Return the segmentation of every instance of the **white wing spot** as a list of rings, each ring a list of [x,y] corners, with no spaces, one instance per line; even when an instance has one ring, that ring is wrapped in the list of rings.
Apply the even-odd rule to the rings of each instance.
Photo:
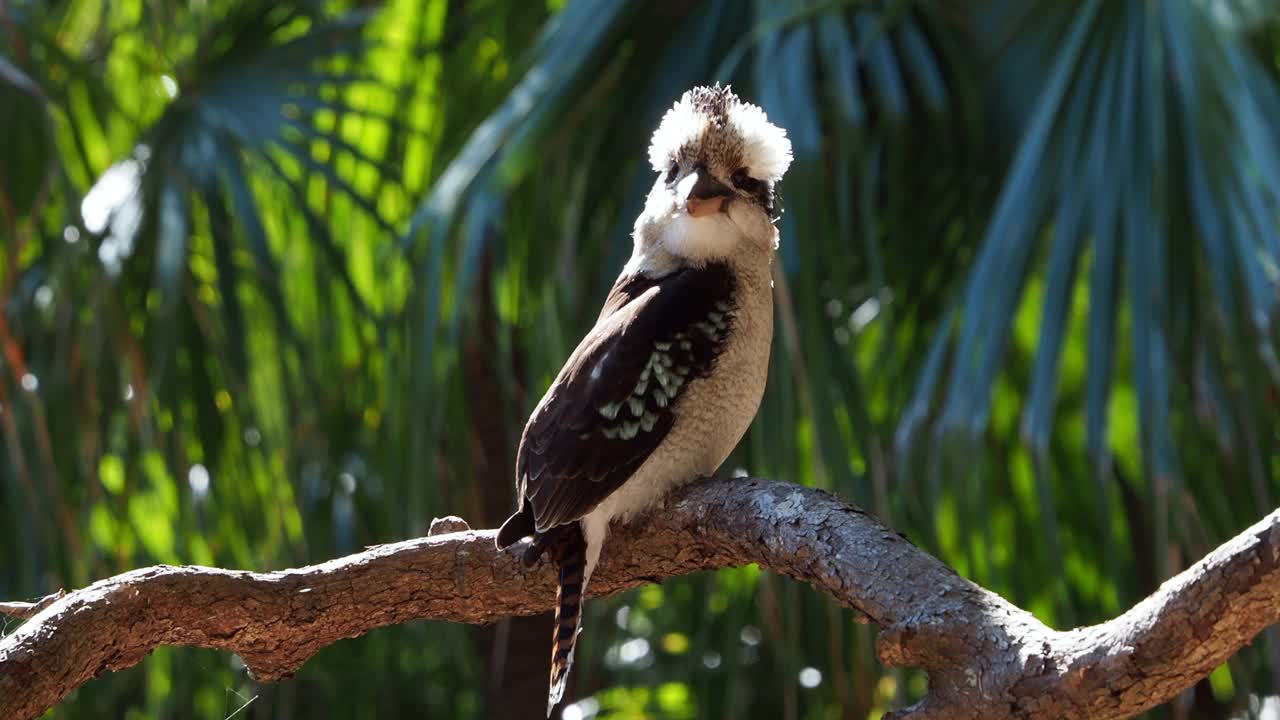
[[[606,439],[632,439],[640,433],[652,431],[661,418],[660,412],[649,411],[645,399],[652,389],[652,402],[658,409],[667,408],[676,398],[692,371],[689,365],[676,365],[670,351],[674,345],[684,352],[693,351],[693,343],[684,331],[674,334],[672,341],[655,341],[650,355],[632,391],[625,399],[600,406],[598,411],[606,420],[617,420],[624,407],[636,421],[623,419],[616,425],[602,427],[602,433]],[[703,321],[696,323],[692,326],[713,341],[719,339],[728,326],[732,311],[730,304],[719,302]],[[603,366],[610,354],[606,352],[591,370],[591,380],[599,380],[603,374]]]

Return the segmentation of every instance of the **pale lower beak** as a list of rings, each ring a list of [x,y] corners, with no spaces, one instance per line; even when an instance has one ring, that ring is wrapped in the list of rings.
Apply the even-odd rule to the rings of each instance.
[[[689,215],[695,217],[705,217],[724,211],[726,203],[731,195],[731,190],[717,180],[704,169],[700,168],[686,177],[680,184],[679,190],[684,193],[686,210]]]
[[[722,196],[707,198],[688,198],[686,201],[686,210],[689,215],[695,217],[702,217],[716,214],[722,210],[726,198]]]

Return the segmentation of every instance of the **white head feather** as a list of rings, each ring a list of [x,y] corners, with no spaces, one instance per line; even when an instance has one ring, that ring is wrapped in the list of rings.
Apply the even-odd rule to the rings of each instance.
[[[664,116],[651,141],[649,159],[655,171],[666,172],[673,159],[677,159],[690,148],[712,142],[715,150],[739,150],[741,163],[751,177],[767,182],[776,182],[784,175],[792,160],[791,144],[783,129],[769,122],[766,113],[756,105],[740,100],[728,86],[721,88],[718,84],[714,87],[700,87],[687,91]]]

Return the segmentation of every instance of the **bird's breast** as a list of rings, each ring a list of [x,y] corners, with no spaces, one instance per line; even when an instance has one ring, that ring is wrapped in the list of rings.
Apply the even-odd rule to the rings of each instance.
[[[772,290],[766,270],[763,276],[739,272],[732,323],[722,351],[712,372],[691,381],[674,410],[675,421],[668,435],[630,479],[606,498],[592,514],[606,523],[610,519],[627,516],[652,506],[674,487],[715,472],[736,446],[750,425],[759,407],[766,384],[773,329]]]

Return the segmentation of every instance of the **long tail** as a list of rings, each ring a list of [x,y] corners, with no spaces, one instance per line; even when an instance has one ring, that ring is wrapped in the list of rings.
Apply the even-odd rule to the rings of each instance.
[[[575,522],[555,529],[561,532],[549,549],[559,572],[547,712],[549,719],[555,706],[562,700],[570,668],[572,664],[574,647],[581,620],[581,605],[586,582],[586,544],[579,523]]]

